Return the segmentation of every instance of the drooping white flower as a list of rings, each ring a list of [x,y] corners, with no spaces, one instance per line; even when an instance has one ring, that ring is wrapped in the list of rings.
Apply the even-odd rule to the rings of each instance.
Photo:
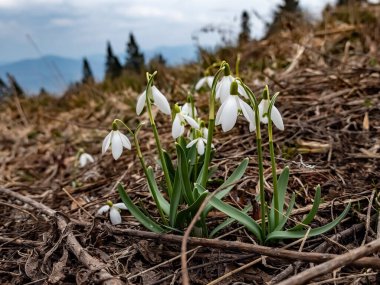
[[[239,93],[238,88],[238,84],[235,80],[231,84],[229,94],[225,99],[218,111],[216,117],[216,125],[221,124],[224,132],[226,132],[232,129],[236,123],[238,114],[239,114],[240,110],[244,116],[249,123],[249,129],[251,132],[255,130],[255,121],[254,112],[251,107],[238,96]]]
[[[120,211],[123,210],[128,210],[124,203],[118,203],[114,204],[110,201],[107,201],[106,205],[102,206],[97,212],[97,215],[103,215],[103,214],[108,212],[109,210],[110,214],[109,215],[111,223],[114,225],[120,224],[121,222],[121,218]]]
[[[191,148],[195,143],[196,145],[198,154],[201,155],[203,155],[205,151],[205,147],[207,143],[207,141],[206,139],[202,137],[199,137],[193,140],[189,143],[188,143],[186,147],[189,148]]]
[[[127,136],[120,132],[120,131],[116,129],[114,130],[113,130],[107,135],[103,141],[102,148],[102,154],[104,154],[111,145],[112,154],[114,159],[117,160],[121,155],[124,147],[130,150],[131,148],[131,144]]]
[[[219,100],[223,103],[227,98],[230,94],[230,91],[231,83],[235,81],[235,79],[232,75],[228,75],[222,77],[221,81],[218,82],[216,88],[216,96],[215,94],[216,99],[221,99]],[[239,94],[248,99],[248,96],[243,86],[238,81],[238,90]]]
[[[199,124],[191,117],[185,112],[177,105],[176,104],[174,109],[176,113],[173,121],[172,130],[172,135],[174,139],[176,139],[183,134],[185,129],[184,127],[187,123],[192,127],[195,129],[199,129]]]
[[[213,76],[207,76],[203,77],[197,82],[195,86],[195,90],[198,90],[207,83],[207,86],[208,84],[209,88],[212,88],[212,85],[214,78]]]
[[[181,109],[182,113],[183,113],[190,116],[195,119],[196,118],[198,113],[195,107],[193,108],[195,109],[192,108],[191,103],[188,102],[184,104]]]
[[[171,111],[169,103],[165,96],[153,85],[151,88],[152,96],[152,97],[154,97],[149,99],[153,100],[153,104],[157,106],[164,114],[170,115]],[[146,90],[144,90],[144,91],[139,97],[137,101],[136,110],[137,115],[140,115],[145,105],[146,101]]]
[[[86,153],[81,153],[79,157],[79,165],[82,169],[84,167],[89,163],[93,163],[94,161],[94,159],[90,154]]]
[[[260,121],[265,124],[268,124],[268,109],[270,104],[270,100],[268,99],[262,99],[258,107],[259,111]],[[284,126],[283,122],[282,117],[278,109],[273,105],[271,111],[271,119],[274,125],[280,130],[284,130]]]

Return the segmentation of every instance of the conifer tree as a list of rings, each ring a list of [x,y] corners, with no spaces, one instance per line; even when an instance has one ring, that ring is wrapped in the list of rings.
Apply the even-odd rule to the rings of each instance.
[[[1,77],[0,78],[0,97],[4,97],[5,96],[10,95],[10,91],[9,88],[4,81],[3,81]]]
[[[22,96],[26,94],[24,92],[23,90],[16,80],[16,78],[12,75],[8,73],[7,72],[7,76],[9,83],[10,88],[12,93],[18,96]]]
[[[247,11],[243,11],[241,17],[241,31],[239,35],[239,45],[248,42],[250,38],[251,29],[250,28],[250,19],[249,15]]]
[[[114,79],[120,76],[122,72],[122,67],[118,59],[113,53],[112,46],[111,48],[111,44],[108,40],[107,44],[107,48],[106,65],[106,69],[105,74],[106,78]]]
[[[89,63],[86,57],[84,58],[83,59],[82,68],[82,72],[83,76],[82,77],[82,83],[94,83],[94,79],[92,71]]]
[[[145,63],[144,59],[144,55],[140,51],[134,36],[132,32],[129,35],[129,40],[127,44],[127,48],[126,52],[127,54],[125,66],[126,69],[136,71],[134,72],[140,73],[144,68],[144,63]]]

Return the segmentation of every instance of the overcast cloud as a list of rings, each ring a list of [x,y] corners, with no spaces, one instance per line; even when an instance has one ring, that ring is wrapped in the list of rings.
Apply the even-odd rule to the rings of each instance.
[[[0,62],[7,62],[25,58],[38,57],[39,55],[28,36],[36,43],[42,55],[52,54],[79,58],[85,55],[100,54],[105,52],[106,41],[110,40],[116,53],[124,52],[128,35],[131,31],[135,34],[138,44],[145,49],[151,49],[161,46],[174,46],[194,43],[191,35],[199,35],[198,31],[203,27],[209,24],[217,25],[231,31],[228,35],[231,39],[235,38],[239,29],[241,10],[256,11],[265,19],[270,20],[276,6],[280,4],[282,0],[206,0],[112,0],[0,0]],[[334,3],[336,0],[305,0],[300,2],[302,7],[307,9],[317,17],[326,3]],[[265,25],[262,21],[252,16],[252,35],[257,38],[263,35]],[[204,35],[200,37],[200,44],[214,44],[218,35]]]

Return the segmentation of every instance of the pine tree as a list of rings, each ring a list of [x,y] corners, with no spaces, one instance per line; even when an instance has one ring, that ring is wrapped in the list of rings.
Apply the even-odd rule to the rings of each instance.
[[[82,73],[83,75],[82,79],[82,83],[94,83],[94,79],[92,71],[89,63],[87,59],[88,58],[83,58],[82,69]]]
[[[2,79],[1,77],[0,80],[0,97],[2,97],[10,95],[10,91],[8,86],[6,84]]]
[[[106,65],[106,69],[105,74],[106,78],[114,79],[120,76],[122,72],[122,67],[118,59],[113,53],[112,49],[111,44],[110,42],[107,42],[107,48]]]
[[[25,94],[23,90],[16,80],[16,78],[12,75],[8,73],[6,74],[8,79],[10,88],[13,94],[18,95],[16,96],[21,96],[25,95]]]
[[[239,45],[242,44],[249,42],[251,30],[250,29],[250,19],[249,15],[247,11],[243,11],[241,17],[241,31],[239,35]]]
[[[126,69],[135,71],[135,72],[139,73],[143,70],[145,61],[143,53],[140,52],[137,43],[133,34],[134,33],[130,33],[129,36],[129,40],[127,44],[127,51],[126,49],[127,54],[125,66]]]

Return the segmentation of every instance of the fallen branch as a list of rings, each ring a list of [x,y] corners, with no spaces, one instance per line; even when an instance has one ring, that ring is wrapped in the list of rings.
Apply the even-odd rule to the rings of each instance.
[[[99,281],[106,285],[115,285],[124,284],[121,280],[113,276],[108,272],[106,271],[107,265],[97,259],[93,257],[83,248],[70,230],[66,237],[67,246],[82,264],[86,266],[89,270],[97,272],[97,274]],[[65,233],[68,228],[68,224],[65,216],[41,203],[38,202],[26,196],[17,193],[11,190],[3,188],[0,188],[0,192],[26,203],[39,210],[44,214],[52,218],[56,219],[58,227],[61,233]]]
[[[318,276],[334,271],[336,269],[353,263],[364,256],[366,256],[376,252],[380,250],[380,239],[377,239],[365,245],[345,253],[319,265],[306,270],[278,284],[279,285],[297,285],[304,284]],[[376,259],[380,262],[380,258],[373,258]]]
[[[257,254],[271,257],[279,259],[294,260],[299,260],[316,263],[322,263],[331,260],[339,255],[331,254],[305,252],[301,252],[252,244],[234,241],[228,241],[222,240],[190,237],[186,240],[188,244],[196,246],[201,246],[213,248],[218,248],[226,250],[234,250],[240,252],[257,253]],[[122,229],[106,224],[107,227],[112,234],[126,235],[149,239],[154,239],[163,242],[177,243],[181,245],[183,237],[181,236],[170,234],[160,234],[152,232],[142,231],[130,229]],[[352,262],[353,266],[361,268],[369,268],[380,269],[380,259],[371,257],[363,257]]]

